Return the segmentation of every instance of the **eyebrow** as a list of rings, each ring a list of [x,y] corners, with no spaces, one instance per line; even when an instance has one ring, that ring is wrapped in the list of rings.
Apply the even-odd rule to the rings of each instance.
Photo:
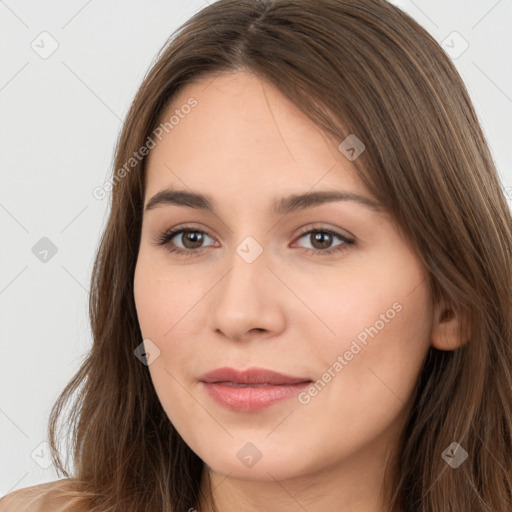
[[[282,215],[317,206],[325,203],[337,201],[351,201],[362,205],[374,211],[378,212],[382,210],[382,205],[377,201],[351,192],[335,191],[318,191],[301,194],[294,194],[279,200],[273,205],[273,212],[277,215]],[[168,188],[160,191],[153,196],[148,202],[144,211],[152,210],[160,206],[171,205],[185,206],[191,208],[215,212],[214,203],[210,196],[183,190],[170,189]]]

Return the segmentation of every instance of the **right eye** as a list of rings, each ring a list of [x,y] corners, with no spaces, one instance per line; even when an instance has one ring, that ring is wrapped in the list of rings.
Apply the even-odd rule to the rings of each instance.
[[[179,226],[166,231],[162,234],[157,241],[157,245],[164,246],[169,252],[187,256],[194,255],[202,251],[203,247],[199,247],[205,241],[205,237],[212,239],[206,232],[195,228]],[[176,245],[173,241],[175,238],[181,241],[182,247]]]

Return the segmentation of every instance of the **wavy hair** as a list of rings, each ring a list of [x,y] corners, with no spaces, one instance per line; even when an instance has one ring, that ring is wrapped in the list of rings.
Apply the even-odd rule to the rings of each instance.
[[[319,127],[340,141],[355,133],[367,148],[354,163],[364,185],[387,209],[427,270],[433,303],[448,306],[459,316],[466,343],[453,351],[430,348],[415,386],[413,403],[402,437],[397,463],[389,468],[393,476],[391,511],[407,512],[510,512],[512,493],[512,220],[490,151],[466,89],[453,63],[427,31],[400,9],[382,0],[220,0],[199,11],[173,34],[153,62],[134,99],[117,142],[112,188],[109,218],[98,247],[91,279],[89,310],[93,343],[81,366],[53,406],[47,426],[52,455],[59,474],[68,478],[69,505],[83,503],[89,512],[184,511],[198,506],[203,461],[187,446],[166,415],[155,392],[148,369],[133,354],[142,341],[133,295],[133,282],[141,229],[146,157],[136,161],[127,171],[125,165],[146,143],[177,91],[190,83],[225,72],[247,70],[273,84]],[[457,470],[448,467],[441,454],[455,440],[470,456]],[[66,436],[74,470],[68,471],[59,453],[59,444]],[[63,432],[58,423],[65,415],[67,430]]]

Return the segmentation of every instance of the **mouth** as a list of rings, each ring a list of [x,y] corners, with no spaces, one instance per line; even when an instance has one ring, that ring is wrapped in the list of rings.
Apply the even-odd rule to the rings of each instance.
[[[245,370],[240,370],[224,367],[212,371],[198,378],[209,397],[219,404],[232,410],[243,411],[257,411],[296,395],[313,382],[309,377],[292,376],[261,368],[252,368]]]

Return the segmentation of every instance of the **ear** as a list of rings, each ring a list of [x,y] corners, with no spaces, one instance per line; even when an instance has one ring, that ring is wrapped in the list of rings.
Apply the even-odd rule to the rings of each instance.
[[[450,351],[457,349],[466,343],[470,336],[464,335],[464,330],[459,315],[449,306],[442,305],[435,309],[433,321],[434,323],[431,335],[431,342],[432,346],[439,350]]]

